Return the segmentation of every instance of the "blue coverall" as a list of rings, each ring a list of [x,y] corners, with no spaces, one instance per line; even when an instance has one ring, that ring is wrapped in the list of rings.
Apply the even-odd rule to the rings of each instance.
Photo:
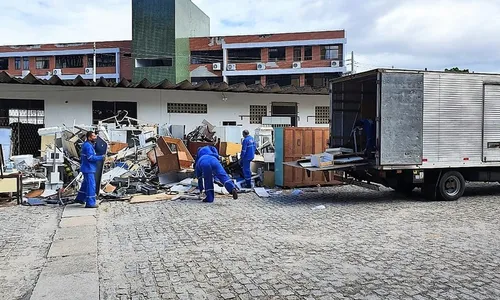
[[[372,120],[368,119],[363,119],[357,122],[358,126],[362,126],[364,133],[365,131],[366,139],[366,145],[365,154],[369,156],[371,155],[371,154],[375,149],[376,132],[374,123]]]
[[[81,203],[85,203],[85,207],[89,208],[96,207],[96,189],[95,174],[97,170],[97,166],[96,162],[104,160],[104,156],[100,156],[96,154],[94,147],[92,143],[86,140],[83,145],[81,151],[81,165],[80,172],[83,173],[84,178],[80,190],[77,195],[75,201]]]
[[[254,138],[249,135],[244,138],[244,139],[242,143],[241,160],[241,166],[242,168],[245,181],[245,185],[250,189],[252,184],[251,181],[252,174],[250,166],[251,162],[255,158],[255,154],[256,148]]]
[[[217,149],[212,146],[206,146],[198,149],[195,165],[195,170],[198,181],[198,187],[200,192],[204,190],[207,198],[203,201],[211,203],[215,200],[214,186],[214,177],[222,183],[229,193],[232,193],[235,188],[236,188],[232,180],[231,180],[219,161],[219,155]]]

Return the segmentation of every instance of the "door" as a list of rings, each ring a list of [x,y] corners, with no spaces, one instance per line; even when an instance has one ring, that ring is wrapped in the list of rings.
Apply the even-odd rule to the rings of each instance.
[[[500,83],[496,84],[484,84],[483,105],[483,162],[500,162]]]
[[[271,116],[282,117],[290,117],[291,119],[291,126],[296,128],[297,124],[297,118],[298,112],[297,103],[289,102],[274,102],[272,103],[271,112]]]
[[[420,165],[422,162],[423,148],[423,103],[424,97],[423,74],[413,73],[382,73],[380,109],[380,165]]]

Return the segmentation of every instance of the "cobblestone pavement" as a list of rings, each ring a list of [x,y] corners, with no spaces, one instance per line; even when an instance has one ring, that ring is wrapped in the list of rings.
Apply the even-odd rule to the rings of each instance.
[[[375,192],[349,187],[326,188],[319,193],[307,193],[303,196],[260,199],[253,195],[245,195],[239,200],[217,200],[213,205],[189,201],[151,203],[147,204],[110,203],[101,205],[98,218],[98,238],[101,299],[414,299],[500,299],[500,238],[500,184],[469,188],[465,197],[456,202],[428,202],[420,200],[417,191],[413,198],[405,199],[389,191]],[[313,210],[317,205],[325,205],[325,209]]]
[[[39,207],[32,207],[14,206],[10,207],[0,208],[0,299],[12,300],[13,299],[28,299],[35,285],[42,268],[46,261],[46,257],[58,224],[62,210],[61,208]]]

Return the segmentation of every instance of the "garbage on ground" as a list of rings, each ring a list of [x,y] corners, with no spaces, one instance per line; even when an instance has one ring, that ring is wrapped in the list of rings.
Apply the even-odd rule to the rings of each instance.
[[[96,148],[96,152],[101,151],[106,158],[96,176],[98,198],[104,201],[129,201],[133,203],[179,200],[202,200],[204,196],[197,188],[198,184],[194,171],[195,158],[199,148],[207,145],[214,146],[219,150],[221,164],[239,189],[239,193],[256,193],[259,197],[268,198],[284,195],[283,190],[275,190],[274,163],[276,158],[272,127],[260,127],[255,132],[256,151],[255,160],[251,163],[252,179],[252,187],[244,186],[245,181],[240,163],[241,143],[237,143],[237,133],[243,131],[240,125],[230,129],[219,127],[224,141],[217,135],[216,128],[205,119],[199,126],[187,134],[185,125],[166,124],[159,126],[128,117],[126,112],[122,112],[118,115],[101,121],[94,125],[78,124],[71,126],[63,125],[39,129],[41,156],[21,155],[9,157],[13,163],[6,163],[4,168],[19,171],[22,175],[24,203],[29,205],[54,203],[62,205],[73,202],[76,195],[83,181],[83,176],[80,172],[80,153],[87,131],[97,131],[99,139]],[[347,149],[327,149],[324,155],[335,156],[334,164],[341,158],[355,159],[354,154]],[[216,197],[231,197],[222,184],[214,184]],[[290,194],[296,196],[304,194],[305,190],[293,190]]]
[[[220,161],[234,180],[243,178],[238,162],[241,145],[236,143],[223,143],[221,148],[220,140],[216,135],[215,127],[205,119],[198,127],[186,135],[186,126],[173,124],[163,125],[151,124],[129,117],[125,110],[117,115],[101,121],[94,125],[78,124],[39,128],[41,156],[25,155],[7,156],[11,161],[4,164],[2,169],[22,173],[24,204],[34,204],[36,198],[42,203],[66,204],[73,201],[83,181],[83,176],[80,172],[80,153],[87,131],[94,131],[98,133],[96,148],[97,155],[105,155],[105,162],[98,165],[101,169],[96,173],[97,193],[99,198],[110,201],[129,200],[133,203],[178,199],[197,199],[201,197],[194,174],[195,156],[199,147],[214,145],[224,154]],[[215,191],[221,198],[230,195],[223,186],[216,186]],[[262,176],[259,172],[254,180],[258,181]]]
[[[296,196],[303,195],[304,193],[302,190],[296,189],[292,191],[291,195]]]
[[[326,206],[324,205],[318,205],[320,206],[316,206],[311,209],[313,210],[321,210],[326,209]]]
[[[257,188],[254,189],[254,190],[257,195],[262,198],[266,198],[270,197],[269,193],[267,192],[265,188],[259,187]]]

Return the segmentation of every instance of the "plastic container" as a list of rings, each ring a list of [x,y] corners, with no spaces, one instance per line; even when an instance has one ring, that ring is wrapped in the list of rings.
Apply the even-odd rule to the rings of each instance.
[[[24,161],[28,166],[32,166],[34,162],[33,155],[19,155],[17,156],[11,156],[11,158],[10,158],[14,163],[15,167],[17,168],[18,165]]]

